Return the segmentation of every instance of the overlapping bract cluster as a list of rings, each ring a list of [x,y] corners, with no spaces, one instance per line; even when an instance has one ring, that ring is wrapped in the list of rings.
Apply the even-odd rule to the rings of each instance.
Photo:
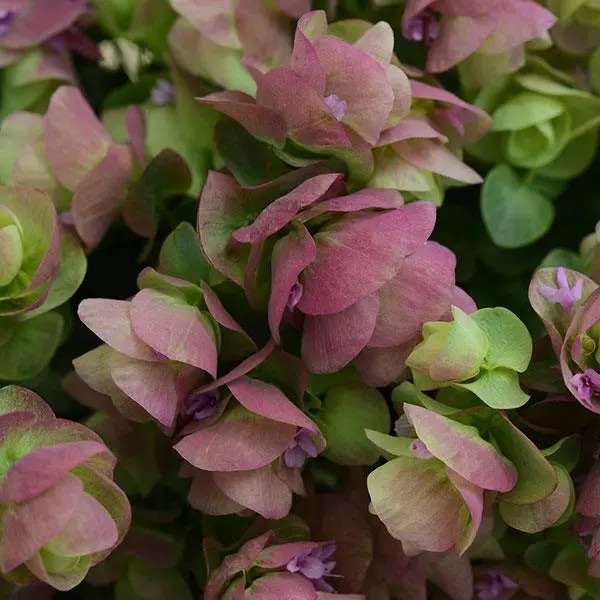
[[[97,435],[82,425],[56,418],[49,406],[34,393],[24,388],[11,386],[0,389],[0,524],[0,571],[5,579],[21,585],[37,578],[57,589],[68,590],[79,584],[92,566],[103,560],[122,540],[129,526],[131,516],[129,503],[125,495],[112,480],[116,459]]]

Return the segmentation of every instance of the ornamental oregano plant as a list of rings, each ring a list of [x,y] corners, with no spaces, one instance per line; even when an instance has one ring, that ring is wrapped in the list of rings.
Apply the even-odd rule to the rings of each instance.
[[[600,600],[600,197],[597,184],[600,117],[600,1],[584,0],[0,0],[0,600]]]

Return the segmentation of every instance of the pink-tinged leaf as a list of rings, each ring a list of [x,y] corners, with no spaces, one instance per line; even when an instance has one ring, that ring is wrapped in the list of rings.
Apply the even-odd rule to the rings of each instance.
[[[394,64],[387,65],[387,78],[392,88],[393,96],[393,103],[392,110],[388,118],[388,122],[393,123],[397,122],[407,116],[411,108],[412,98],[410,84],[408,77],[402,69]]]
[[[131,325],[135,334],[156,351],[172,360],[188,364],[203,370],[215,378],[217,369],[217,352],[216,343],[207,318],[195,307],[188,304],[183,300],[146,287],[132,298],[130,309]]]
[[[110,371],[112,378],[119,389],[163,425],[168,427],[172,425],[177,413],[179,402],[179,396],[176,383],[176,375],[172,366],[164,362],[151,362],[139,360],[123,355],[118,355],[111,360]]]
[[[310,11],[311,5],[309,0],[275,0],[275,3],[279,10],[288,16],[294,19],[299,19],[301,16]]]
[[[477,310],[477,306],[473,298],[469,295],[461,288],[455,285],[452,292],[451,305],[457,307],[467,314],[471,314]],[[445,320],[452,320],[453,317],[450,309],[445,316]]]
[[[416,119],[407,119],[383,131],[376,146],[382,146],[409,139],[440,139],[444,140],[444,136],[424,120]]]
[[[102,505],[94,497],[87,493],[83,493],[80,497],[77,506],[68,523],[61,529],[59,533],[45,544],[45,549],[60,556],[75,557],[110,550],[116,545],[119,538],[119,533],[115,523],[111,516]]]
[[[396,210],[362,215],[352,215],[341,218],[333,224],[322,229],[315,237],[317,244],[317,257],[304,272],[303,282],[304,292],[298,307],[302,312],[309,314],[328,314],[338,312],[350,306],[360,299],[373,293],[396,274],[401,265],[401,260],[425,243],[433,229],[435,218],[435,206],[428,202],[414,202]]]
[[[226,582],[238,573],[243,571],[253,564],[267,544],[272,535],[270,531],[247,542],[240,548],[236,554],[226,556],[221,563],[209,576],[205,591],[205,600],[220,600],[222,589]]]
[[[274,421],[248,411],[242,407],[238,406],[229,411],[215,424],[200,430],[185,437],[175,445],[175,450],[186,460],[196,468],[208,471],[236,471],[253,470],[267,465],[280,456],[290,444],[297,430],[296,426]]]
[[[316,258],[316,245],[308,230],[302,225],[298,224],[293,231],[277,242],[273,248],[271,274],[271,292],[268,305],[268,317],[271,334],[276,343],[280,342],[279,330],[284,313],[289,301],[290,293],[298,282],[300,274]]]
[[[255,565],[265,569],[276,569],[285,565],[293,559],[297,554],[306,553],[320,545],[318,543],[309,541],[300,541],[270,546],[262,551]]]
[[[299,18],[297,26],[305,35],[309,40],[313,41],[317,38],[327,33],[328,27],[327,16],[325,10],[314,10],[304,14]]]
[[[295,34],[293,50],[291,58],[291,66],[294,71],[322,96],[325,97],[326,76],[316,51],[312,43],[306,36],[300,27],[297,27]]]
[[[233,236],[238,242],[254,244],[263,241],[280,230],[291,222],[300,211],[316,202],[325,196],[331,196],[332,192],[336,192],[341,186],[343,175],[336,173],[330,173],[316,176],[302,183],[296,188],[287,194],[276,200],[263,209],[253,223],[235,231]]]
[[[271,355],[275,348],[274,340],[270,340],[264,347],[254,354],[250,356],[240,363],[226,374],[213,382],[204,386],[197,391],[201,392],[207,392],[228,384],[247,374],[262,363]]]
[[[499,54],[508,51],[536,38],[543,36],[556,22],[557,18],[548,10],[532,0],[507,0],[504,2],[500,2],[494,10],[497,21],[497,25],[495,29],[485,42],[482,51],[488,54]]]
[[[25,412],[30,413],[37,419],[53,419],[55,416],[50,406],[37,394],[31,390],[26,388],[14,385],[11,385],[0,388],[0,416],[14,412]]]
[[[255,512],[268,519],[279,519],[285,517],[290,512],[292,501],[292,493],[282,480],[276,475],[271,466],[267,466],[254,470],[231,472],[216,472],[213,476],[215,482],[224,493],[235,502]]]
[[[484,500],[483,489],[463,478],[457,473],[451,469],[448,469],[448,475],[449,479],[462,497],[469,511],[471,519],[461,538],[457,541],[456,548],[461,557],[473,543],[480,528],[483,516],[484,506]]]
[[[439,11],[444,14],[455,15],[463,15],[474,16],[485,13],[493,13],[502,2],[502,0],[435,0],[435,10]],[[431,5],[431,2],[426,3]]]
[[[494,446],[481,438],[477,429],[450,419],[435,412],[416,405],[405,404],[404,409],[412,424],[419,438],[433,455],[470,482],[482,488],[502,492],[508,492],[516,485],[517,473],[515,466],[498,452]]]
[[[394,277],[379,289],[379,311],[373,336],[368,345],[372,347],[384,347],[400,345],[415,337],[419,333],[424,322],[438,320],[449,310],[454,286],[454,273],[457,260],[451,251],[434,242],[428,242],[403,261],[399,270]]]
[[[377,318],[379,304],[377,295],[373,294],[360,299],[354,304],[337,313],[322,315],[306,315],[304,322],[302,340],[302,357],[309,371],[316,373],[332,373],[341,369],[357,356],[365,348],[372,336]]]
[[[46,567],[45,563],[40,554],[36,554],[29,559],[25,564],[28,570],[39,580],[44,582],[56,590],[65,592],[70,590],[80,584],[86,576],[92,564],[92,557],[88,556],[80,557],[79,560],[71,562],[70,568],[61,572],[55,572],[51,571]]]
[[[239,41],[236,33],[232,7],[228,1],[214,0],[206,2],[197,2],[197,0],[170,0],[175,11],[184,17],[201,33],[216,43],[227,48],[240,48]]]
[[[347,111],[342,120],[370,144],[375,144],[394,106],[394,92],[387,76],[386,68],[377,60],[359,48],[348,44],[340,39],[332,36],[324,36],[315,40],[314,44],[317,54],[326,74],[326,82],[325,97],[335,94],[341,100],[347,103]]]
[[[192,507],[209,515],[218,516],[238,513],[245,508],[227,496],[214,481],[213,473],[200,470],[194,470],[192,476],[192,482],[188,496],[188,501]]]
[[[289,573],[272,573],[259,578],[246,590],[244,598],[247,600],[271,600],[277,597],[277,600],[317,600],[317,593],[312,582],[301,575]]]
[[[387,66],[392,61],[394,42],[394,33],[390,25],[384,21],[380,21],[368,29],[354,44],[354,46],[365,52],[380,62]]]
[[[470,104],[461,99],[457,96],[440,87],[413,80],[410,82],[412,95],[415,99],[428,100],[432,100],[447,105],[451,108],[460,109],[459,111],[454,113],[460,122],[464,132],[461,136],[461,138],[465,144],[471,143],[478,140],[490,130],[492,125],[492,119],[487,113],[478,107]]]
[[[78,307],[78,315],[81,321],[101,339],[112,348],[128,356],[142,360],[154,361],[158,360],[156,353],[146,344],[136,336],[132,329],[130,312],[131,306],[131,301],[126,301],[106,299],[84,299]]]
[[[326,493],[317,496],[318,508],[318,523],[316,527],[316,539],[329,540],[335,541],[337,545],[335,556],[336,563],[335,572],[343,577],[334,581],[336,590],[343,593],[356,592],[362,590],[367,571],[374,558],[374,540],[367,521],[367,515],[360,510],[344,495],[336,493]]]
[[[419,549],[434,552],[443,552],[452,547],[460,537],[469,517],[463,500],[454,487],[448,482],[445,469],[437,461],[399,457],[378,468],[368,476],[367,482],[373,508],[392,536]]]
[[[318,427],[274,385],[248,377],[241,377],[227,386],[239,403],[251,412],[272,420],[308,429],[313,432],[318,433]]]
[[[452,16],[444,17],[440,24],[440,32],[438,37],[430,46],[427,59],[426,70],[431,73],[438,73],[446,71],[469,56],[477,50],[494,30],[497,24],[497,16],[493,14],[483,14],[475,17],[463,16]]]
[[[260,0],[238,0],[235,6],[235,20],[236,30],[239,37],[244,54],[251,56],[268,65],[277,65],[288,63],[291,55],[292,47],[289,31],[289,21],[273,10],[271,6]]]
[[[298,215],[299,220],[306,222],[323,214],[330,213],[340,213],[353,212],[370,209],[391,209],[400,208],[404,203],[403,197],[397,190],[387,189],[378,189],[368,188],[347,195],[321,201],[311,206]]]
[[[409,163],[421,169],[427,170],[464,183],[473,184],[481,183],[483,180],[479,174],[463,162],[444,145],[436,141],[424,139],[414,139],[395,143],[393,147],[400,156]]]
[[[376,387],[384,387],[400,379],[405,367],[405,362],[407,358],[412,351],[417,342],[416,337],[399,346],[395,346],[384,348],[375,348],[367,347],[354,359],[353,364],[361,377],[369,386]]]
[[[277,106],[265,106],[255,103],[253,98],[242,92],[234,91],[224,91],[210,94],[200,99],[200,102],[224,114],[238,122],[255,137],[279,147],[283,147],[286,136],[286,125],[285,118],[279,111]]]
[[[83,485],[77,478],[71,475],[67,475],[44,493],[25,503],[5,509],[0,520],[0,566],[3,572],[8,572],[16,568],[37,553],[44,544],[55,536],[68,522],[72,516],[83,493]]]
[[[104,453],[108,454],[108,449],[102,443],[91,441],[80,441],[45,447],[33,450],[18,460],[9,468],[0,484],[0,503],[18,503],[30,500],[47,490],[55,484],[72,469],[95,455]]]
[[[117,217],[126,194],[133,167],[131,150],[124,145],[112,144],[103,159],[85,174],[77,186],[72,200],[71,213],[76,231],[88,248],[93,249],[98,245],[111,225]]]
[[[309,85],[304,79],[290,68],[273,68],[260,79],[257,94],[257,104],[271,110],[284,118],[287,135],[293,140],[309,147],[322,148],[349,148],[351,145],[341,123],[337,121],[329,109],[320,93]]]
[[[58,89],[51,98],[48,110],[44,118],[48,159],[55,174],[61,183],[69,190],[75,191],[88,172],[102,160],[111,145],[111,140],[109,135],[77,88],[64,86]]]
[[[578,490],[576,509],[578,513],[588,517],[596,519],[600,518],[600,464],[594,463],[585,480]]]
[[[126,116],[126,127],[130,143],[133,149],[139,163],[144,164],[146,160],[145,142],[146,138],[146,126],[144,114],[138,105],[131,105],[127,107]]]
[[[53,36],[67,29],[82,15],[89,9],[84,0],[37,0],[24,7],[22,2],[20,8],[25,10],[16,14],[7,32],[2,38],[2,45],[8,48],[23,49],[38,45]]]

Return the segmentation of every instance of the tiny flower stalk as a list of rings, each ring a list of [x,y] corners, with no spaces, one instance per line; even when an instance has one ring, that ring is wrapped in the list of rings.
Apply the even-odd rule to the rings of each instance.
[[[12,386],[0,389],[0,425],[3,435],[0,445],[0,572],[4,578],[18,585],[40,580],[61,591],[69,590],[82,582],[90,568],[106,558],[122,540],[129,527],[131,512],[127,498],[112,480],[116,459],[95,433],[80,424],[56,418],[49,406],[36,394],[26,389]]]
[[[406,360],[406,364],[411,368],[416,386],[423,390],[432,390],[448,386],[469,391],[490,407],[500,409],[518,408],[527,402],[528,397],[520,388],[518,374],[526,370],[532,355],[532,341],[526,327],[513,313],[503,308],[485,308],[468,315],[458,308],[453,306],[452,313],[454,318],[452,322],[428,322],[423,327],[423,341],[416,346]]]

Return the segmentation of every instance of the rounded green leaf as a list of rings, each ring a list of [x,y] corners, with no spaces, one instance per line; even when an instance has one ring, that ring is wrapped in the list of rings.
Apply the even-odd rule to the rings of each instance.
[[[484,371],[478,378],[471,382],[467,383],[458,383],[452,384],[461,388],[466,389],[472,392],[486,404],[491,407],[497,409],[514,409],[522,406],[528,401],[529,396],[522,391],[519,384],[519,380],[516,372],[505,368],[500,367],[489,371]]]
[[[480,309],[471,315],[472,318],[482,330],[486,333],[490,343],[488,352],[485,358],[485,363],[488,368],[493,369],[497,367],[503,367],[523,373],[527,368],[531,359],[532,351],[532,340],[527,328],[524,324],[516,315],[506,308],[498,307]]]
[[[548,199],[522,182],[510,167],[506,165],[498,165],[488,174],[482,188],[481,199],[482,216],[489,234],[496,245],[507,248],[518,248],[533,243],[547,232],[554,219],[554,207]]]
[[[346,465],[370,465],[378,460],[380,453],[367,437],[365,429],[388,433],[390,426],[390,415],[384,398],[379,392],[359,383],[336,386],[330,390],[323,401],[321,411],[316,420],[327,442],[324,455],[336,463]]]

